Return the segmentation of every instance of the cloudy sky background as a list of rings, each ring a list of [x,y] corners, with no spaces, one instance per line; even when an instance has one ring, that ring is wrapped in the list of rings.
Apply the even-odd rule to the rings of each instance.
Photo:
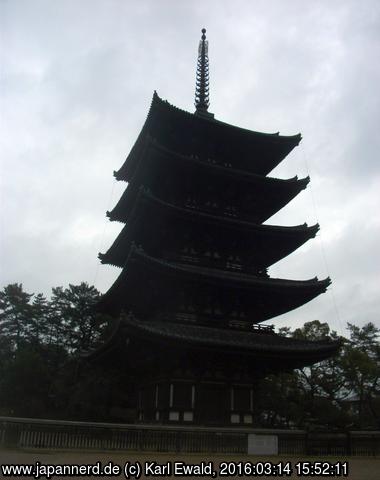
[[[0,287],[18,281],[27,291],[49,295],[51,287],[86,281],[105,292],[118,275],[118,269],[100,265],[96,253],[106,251],[122,227],[107,220],[104,213],[114,206],[126,185],[113,180],[112,172],[121,166],[143,125],[154,90],[177,107],[193,111],[196,56],[201,27],[206,27],[209,44],[212,111],[218,119],[250,129],[285,134],[303,133],[302,142],[271,175],[282,177],[311,175],[310,187],[267,223],[288,225],[320,222],[321,231],[317,238],[271,268],[270,275],[295,279],[331,276],[333,283],[328,292],[305,306],[276,319],[276,325],[296,326],[317,318],[343,333],[346,322],[362,325],[370,320],[380,326],[379,270],[380,220],[380,121],[380,3],[376,0],[267,1],[253,0],[180,1],[176,0],[86,0],[44,1],[0,0],[1,44],[1,270]]]

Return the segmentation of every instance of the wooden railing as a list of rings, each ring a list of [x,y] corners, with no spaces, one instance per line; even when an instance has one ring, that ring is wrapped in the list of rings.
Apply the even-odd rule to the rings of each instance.
[[[11,448],[77,449],[114,450],[184,452],[246,453],[247,447],[247,432],[242,429],[190,428],[171,426],[147,425],[134,425],[61,421],[0,417],[0,446]]]
[[[351,455],[380,456],[380,431],[355,431],[340,433],[313,433],[302,430],[271,430],[267,429],[192,427],[149,425],[135,425],[81,422],[0,417],[0,447],[19,449],[27,448],[40,449],[62,449],[117,450],[171,452],[246,454],[249,435],[272,435],[278,437],[278,455],[346,456]]]

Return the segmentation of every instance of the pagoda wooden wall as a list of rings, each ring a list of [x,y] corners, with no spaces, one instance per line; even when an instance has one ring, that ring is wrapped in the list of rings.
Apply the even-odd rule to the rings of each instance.
[[[254,416],[253,393],[253,386],[249,384],[236,384],[213,381],[166,380],[156,382],[152,381],[139,386],[138,417],[140,422],[150,422],[180,424],[215,425],[236,425],[252,425]]]

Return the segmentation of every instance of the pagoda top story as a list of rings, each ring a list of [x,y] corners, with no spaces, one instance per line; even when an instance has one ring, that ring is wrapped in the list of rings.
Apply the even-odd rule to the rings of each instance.
[[[153,97],[147,118],[135,144],[122,167],[115,174],[116,180],[126,180],[134,170],[142,148],[151,140],[170,151],[193,159],[207,161],[213,164],[258,175],[267,175],[301,142],[301,135],[283,136],[278,133],[263,133],[245,129],[202,115],[192,114],[176,107],[162,100],[155,91]]]

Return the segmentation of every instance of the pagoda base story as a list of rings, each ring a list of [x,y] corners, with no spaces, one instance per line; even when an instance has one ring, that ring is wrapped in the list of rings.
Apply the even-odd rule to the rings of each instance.
[[[116,398],[121,395],[121,389],[127,392],[129,412],[134,412],[128,421],[144,423],[236,427],[253,426],[260,416],[257,394],[261,380],[270,374],[288,371],[324,359],[339,348],[339,342],[327,341],[313,342],[282,337],[270,331],[238,331],[158,322],[140,321],[130,315],[122,315],[117,319],[111,338],[89,356],[89,360],[99,364],[110,373],[117,371],[123,375],[113,390],[114,394],[110,402],[124,408]]]
[[[252,426],[254,417],[254,390],[253,385],[247,384],[236,385],[229,383],[213,381],[157,380],[138,385],[138,422],[146,423],[172,424],[210,426]]]

